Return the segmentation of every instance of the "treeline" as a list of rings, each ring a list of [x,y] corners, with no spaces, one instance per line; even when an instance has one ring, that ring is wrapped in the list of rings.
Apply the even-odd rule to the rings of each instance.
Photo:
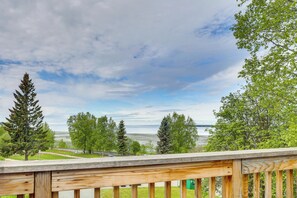
[[[119,155],[144,154],[149,154],[158,153],[162,154],[167,153],[180,153],[187,152],[194,148],[198,139],[198,134],[195,122],[190,117],[186,118],[183,114],[180,115],[176,113],[170,114],[164,118],[158,131],[159,140],[156,149],[153,144],[150,142],[144,145],[140,145],[140,142],[127,138],[125,125],[123,120],[117,125],[115,121],[111,118],[104,116],[98,118],[88,112],[86,113],[81,112],[76,115],[70,116],[68,120],[68,128],[72,144],[75,148],[83,150],[84,153],[103,152],[109,152],[116,151]]]

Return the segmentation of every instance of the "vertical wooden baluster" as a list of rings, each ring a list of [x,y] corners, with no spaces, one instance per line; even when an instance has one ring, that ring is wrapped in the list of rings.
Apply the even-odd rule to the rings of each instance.
[[[186,184],[186,180],[181,180],[180,183],[180,197],[182,198],[186,198],[187,193]]]
[[[283,171],[279,170],[277,171],[276,172],[276,197],[278,198],[282,198],[283,196],[282,192],[283,190],[282,176],[282,172]]]
[[[26,196],[22,195],[17,195],[17,198],[24,198]]]
[[[271,198],[272,196],[272,173],[270,172],[265,172],[265,198]]]
[[[114,194],[113,198],[119,198],[120,197],[120,193],[119,186],[114,186],[113,191],[113,196]]]
[[[138,185],[132,185],[131,189],[132,187],[132,198],[137,198],[138,196],[138,194],[137,189]]]
[[[155,198],[155,183],[149,183],[149,198]]]
[[[100,198],[100,188],[95,188],[94,191],[94,198]]]
[[[195,198],[202,198],[202,187],[201,183],[202,183],[201,179],[195,179]]]
[[[286,197],[289,198],[293,198],[293,182],[294,184],[293,179],[293,170],[286,170]]]
[[[215,189],[216,191],[215,187],[216,181],[215,182],[215,177],[211,177],[210,179],[209,177],[209,198],[215,198]]]
[[[29,194],[29,198],[34,198],[34,194]]]
[[[248,186],[249,176],[248,174],[244,174],[243,176],[242,174],[242,198],[248,198]]]
[[[233,198],[239,198],[243,196],[241,196],[242,186],[242,171],[241,173],[242,168],[242,164],[241,160],[233,160],[232,177],[232,190]]]
[[[39,198],[39,197],[46,198],[51,198],[52,196],[52,188],[51,183],[52,185],[51,178],[51,172],[36,172],[34,175],[34,197]]]
[[[253,176],[253,190],[254,198],[260,198],[260,173],[254,173]]]
[[[52,192],[52,198],[58,198],[59,196],[59,192]]]
[[[74,190],[74,198],[80,198],[80,190],[78,189],[79,190]]]
[[[222,182],[222,197],[225,198],[230,198],[232,195],[232,177],[230,176],[225,176],[221,179],[223,179]]]
[[[165,198],[171,198],[171,181],[166,181],[165,184]]]

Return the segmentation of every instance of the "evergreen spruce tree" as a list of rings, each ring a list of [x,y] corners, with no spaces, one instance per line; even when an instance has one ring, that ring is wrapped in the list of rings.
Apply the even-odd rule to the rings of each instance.
[[[9,109],[10,115],[4,125],[5,130],[10,134],[12,146],[10,148],[10,153],[12,154],[16,153],[25,156],[25,160],[28,160],[28,157],[36,154],[40,150],[46,150],[47,140],[47,132],[43,128],[43,114],[41,108],[38,103],[39,102],[36,98],[35,88],[33,83],[29,76],[29,74],[25,73],[21,82],[19,86],[20,91],[16,90],[14,94],[15,100],[13,109]]]
[[[127,155],[128,153],[128,143],[127,139],[128,140],[126,135],[126,131],[125,127],[124,122],[122,119],[119,124],[119,127],[117,135],[117,143],[118,153],[121,155]]]
[[[164,117],[162,121],[159,129],[158,132],[157,137],[158,135],[159,141],[157,143],[157,153],[161,154],[165,154],[170,152],[170,121],[168,117]]]

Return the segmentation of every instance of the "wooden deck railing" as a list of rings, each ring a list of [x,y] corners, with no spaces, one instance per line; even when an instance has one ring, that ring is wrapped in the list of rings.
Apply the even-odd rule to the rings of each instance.
[[[27,194],[31,197],[40,198],[58,198],[61,191],[73,190],[75,198],[80,197],[80,189],[94,189],[94,198],[100,198],[100,188],[105,187],[113,187],[113,197],[117,198],[120,197],[120,189],[122,185],[131,185],[131,197],[136,198],[138,195],[138,184],[148,184],[148,193],[150,198],[155,197],[155,182],[164,182],[165,193],[164,197],[171,198],[171,181],[177,180],[181,180],[180,189],[180,197],[185,198],[187,193],[186,184],[186,179],[195,179],[195,198],[202,198],[202,191],[201,178],[209,178],[209,197],[221,196],[224,197],[244,198],[249,197],[248,192],[248,185],[252,185],[253,189],[253,197],[260,197],[260,183],[261,179],[260,174],[265,174],[265,192],[265,197],[272,197],[272,188],[276,189],[276,197],[281,198],[284,194],[288,198],[297,197],[293,193],[293,169],[297,168],[297,148],[289,148],[287,149],[278,149],[222,152],[182,154],[149,156],[108,158],[47,161],[6,161],[0,162],[0,196],[7,195],[16,195],[20,198]],[[216,195],[216,177],[222,177],[222,182],[221,193]],[[286,191],[283,193],[283,175],[285,171],[286,178]],[[275,187],[272,184],[272,177],[275,177],[276,183]],[[251,174],[254,182],[247,182]]]

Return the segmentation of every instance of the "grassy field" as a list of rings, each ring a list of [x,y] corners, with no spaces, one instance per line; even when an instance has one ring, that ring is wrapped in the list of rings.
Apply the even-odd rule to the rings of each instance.
[[[37,154],[34,156],[29,156],[29,160],[51,160],[66,159],[71,159],[73,158],[63,156],[48,154]],[[20,155],[13,155],[9,157],[9,159],[18,160],[24,160],[24,156]]]
[[[51,149],[53,150],[47,150],[47,152],[50,152],[60,154],[68,155],[77,157],[88,158],[95,158],[102,157],[101,155],[97,154],[89,154],[79,153],[75,153],[71,151],[67,151],[55,149]]]

